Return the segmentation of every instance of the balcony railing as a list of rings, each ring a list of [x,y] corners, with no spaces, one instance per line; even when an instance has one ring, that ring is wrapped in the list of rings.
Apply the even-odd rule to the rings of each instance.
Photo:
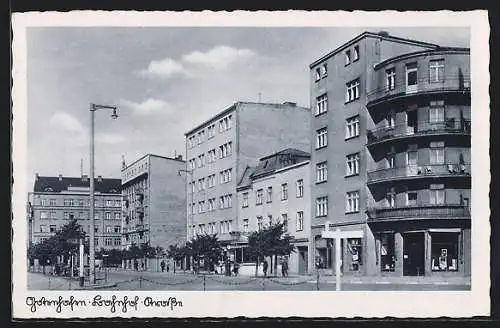
[[[439,81],[435,82],[431,82],[428,73],[430,72],[418,72],[426,77],[417,78],[416,84],[407,86],[406,77],[402,77],[400,81],[396,81],[393,86],[389,87],[385,79],[383,81],[383,86],[367,92],[368,106],[370,106],[384,100],[394,97],[398,97],[430,92],[470,92],[470,74],[452,74],[446,75]]]
[[[379,142],[397,138],[429,135],[442,134],[451,134],[458,135],[462,134],[467,135],[471,135],[471,121],[466,119],[458,120],[450,118],[445,121],[445,122],[431,123],[427,121],[423,122],[418,122],[416,127],[411,127],[406,124],[397,125],[390,127],[383,127],[372,129],[367,131],[368,145]]]
[[[135,223],[137,224],[131,224],[131,225],[126,227],[122,227],[122,233],[129,233],[136,232],[145,231],[149,229],[149,224],[139,223]]]
[[[418,166],[410,166],[395,168],[386,168],[368,172],[368,183],[375,183],[399,179],[433,177],[462,176],[470,176],[470,164],[461,164],[451,163],[449,164],[430,164]]]
[[[460,204],[428,204],[426,205],[417,205],[391,208],[389,207],[376,207],[368,210],[368,217],[370,221],[381,221],[395,219],[430,219],[453,218],[470,218],[470,207]]]

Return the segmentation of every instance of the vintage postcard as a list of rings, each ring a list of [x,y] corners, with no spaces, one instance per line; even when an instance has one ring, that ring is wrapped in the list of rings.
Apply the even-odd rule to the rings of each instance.
[[[13,318],[176,317],[424,317],[481,317],[490,313],[489,142],[489,28],[486,11],[392,12],[301,12],[126,12],[75,11],[13,14],[13,256]]]

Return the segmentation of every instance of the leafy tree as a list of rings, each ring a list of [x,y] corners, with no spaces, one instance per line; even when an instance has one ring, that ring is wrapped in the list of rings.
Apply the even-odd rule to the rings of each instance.
[[[256,259],[256,265],[255,274],[257,277],[258,271],[258,266],[261,259],[270,256],[275,256],[273,257],[288,255],[295,251],[295,247],[291,242],[293,237],[284,233],[284,223],[276,223],[276,224],[268,226],[261,230],[252,232],[248,238],[248,247],[249,251]],[[277,264],[276,259],[274,264]]]
[[[188,251],[188,255],[192,256],[193,260],[197,263],[196,270],[199,273],[200,261],[202,258],[205,262],[205,266],[211,270],[216,262],[218,262],[222,257],[223,250],[217,238],[216,234],[212,235],[205,234],[201,235],[196,235],[192,240],[187,242],[186,245]]]
[[[176,263],[183,260],[182,259],[187,255],[187,250],[184,246],[180,247],[176,244],[177,245],[170,245],[167,251],[167,257],[173,260],[174,264],[173,268],[175,274],[176,271]]]

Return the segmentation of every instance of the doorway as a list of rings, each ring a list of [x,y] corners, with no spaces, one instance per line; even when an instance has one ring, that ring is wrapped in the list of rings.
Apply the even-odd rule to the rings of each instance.
[[[406,117],[407,129],[406,133],[407,135],[411,135],[417,132],[418,126],[418,115],[417,110],[406,111]]]
[[[407,176],[413,176],[418,174],[418,152],[413,150],[409,151],[407,151]]]
[[[298,247],[298,254],[299,252],[298,261],[298,273],[301,274],[306,274],[308,271],[308,251],[307,247]]]
[[[425,257],[424,232],[419,232],[417,233],[407,233],[403,235],[403,276],[420,276],[424,275],[425,271]]]
[[[406,69],[406,93],[412,93],[417,91],[418,79],[417,63],[412,63],[411,64],[407,64]]]

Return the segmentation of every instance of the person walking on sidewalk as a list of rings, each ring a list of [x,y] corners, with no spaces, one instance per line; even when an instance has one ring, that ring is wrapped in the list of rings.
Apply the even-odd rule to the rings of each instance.
[[[163,259],[160,264],[161,268],[161,271],[164,272],[165,268],[165,263]]]
[[[264,260],[263,265],[263,269],[264,277],[268,277],[267,276],[268,263],[267,260]]]
[[[282,264],[282,273],[283,277],[288,277],[288,263],[286,259],[285,259]]]

